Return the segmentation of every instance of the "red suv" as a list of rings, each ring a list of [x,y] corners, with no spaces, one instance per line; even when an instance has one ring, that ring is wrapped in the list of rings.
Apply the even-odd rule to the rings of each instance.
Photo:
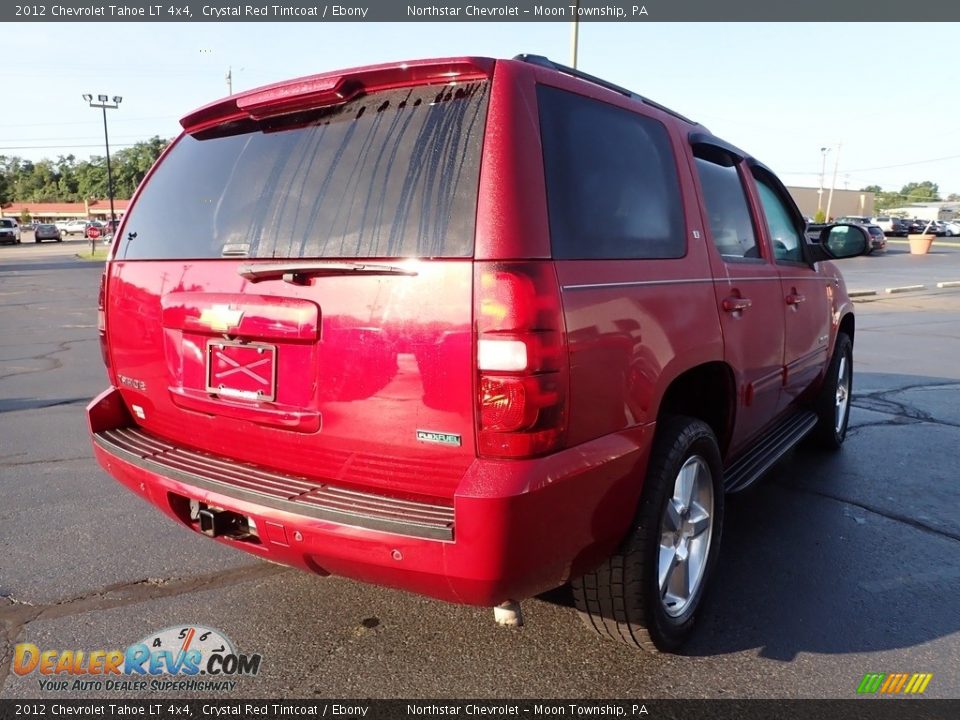
[[[322,575],[332,573],[465,604],[499,607],[501,621],[517,622],[517,602],[569,582],[588,626],[629,644],[672,651],[688,636],[720,544],[724,493],[747,488],[807,434],[834,449],[844,441],[850,398],[854,317],[841,275],[828,259],[865,252],[864,231],[852,225],[830,226],[808,244],[801,215],[772,171],[703,127],[625,89],[535,56],[510,59],[457,58],[375,66],[314,76],[231,96],[186,115],[182,133],[152,169],[135,196],[104,274],[100,295],[102,345],[111,386],[87,408],[96,457],[117,480],[182,524],[238,549]],[[170,207],[185,215],[172,231]]]

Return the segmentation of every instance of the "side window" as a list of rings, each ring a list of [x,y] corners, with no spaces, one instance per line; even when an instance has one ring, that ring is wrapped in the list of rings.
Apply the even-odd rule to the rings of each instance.
[[[724,259],[745,258],[760,258],[746,195],[734,159],[722,151],[706,146],[695,146],[694,152],[697,171],[702,189],[713,242]]]
[[[552,249],[554,257],[560,259],[592,259],[679,258],[685,254],[686,248],[681,199],[675,161],[666,128],[657,121],[611,105],[546,86],[537,89]]]
[[[754,173],[757,185],[758,192],[765,217],[775,259],[788,261],[803,262],[803,252],[801,247],[802,235],[797,229],[795,219],[782,199],[779,193],[762,174]]]

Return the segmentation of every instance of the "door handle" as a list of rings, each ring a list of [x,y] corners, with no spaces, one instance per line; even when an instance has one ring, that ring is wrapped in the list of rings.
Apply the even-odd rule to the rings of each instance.
[[[788,305],[794,306],[798,305],[806,300],[805,296],[801,294],[796,293],[792,293],[786,296],[785,300]]]
[[[724,298],[722,302],[722,309],[727,312],[739,312],[749,308],[752,304],[751,299],[739,297],[731,296],[730,297]]]

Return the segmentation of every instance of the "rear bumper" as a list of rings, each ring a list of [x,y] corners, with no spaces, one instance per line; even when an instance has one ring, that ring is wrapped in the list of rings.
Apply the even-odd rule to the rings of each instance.
[[[199,524],[190,517],[190,500],[234,512],[254,520],[256,537],[239,540],[219,536],[218,540],[267,559],[320,574],[334,574],[465,604],[488,606],[511,600],[521,600],[560,585],[594,567],[613,551],[629,526],[638,500],[653,425],[608,436],[541,459],[518,461],[475,460],[463,476],[449,507],[380,496],[367,489],[336,487],[314,479],[279,476],[271,471],[173,446],[138,430],[131,420],[116,388],[98,396],[87,408],[96,459],[114,478],[174,519],[199,533]],[[203,468],[229,468],[215,474]]]

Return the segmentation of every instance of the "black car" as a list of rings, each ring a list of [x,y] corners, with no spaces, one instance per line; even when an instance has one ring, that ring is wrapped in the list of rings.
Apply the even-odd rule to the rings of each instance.
[[[62,242],[62,236],[60,230],[53,224],[37,224],[34,230],[34,239],[36,243],[40,243],[43,240],[54,240],[57,242]]]

